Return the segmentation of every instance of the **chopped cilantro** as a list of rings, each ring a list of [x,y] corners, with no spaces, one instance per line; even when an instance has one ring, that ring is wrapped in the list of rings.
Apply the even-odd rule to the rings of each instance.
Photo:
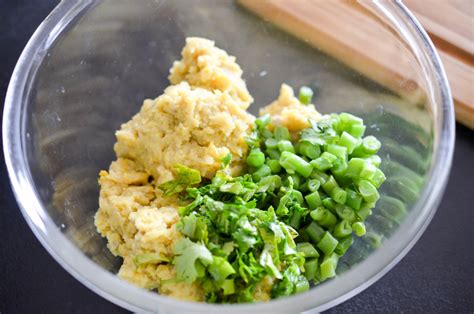
[[[199,171],[192,169],[180,164],[176,164],[174,167],[176,178],[175,180],[169,181],[162,184],[159,187],[164,193],[165,196],[169,196],[184,191],[188,187],[201,183],[201,177]]]
[[[177,278],[189,283],[194,282],[199,276],[201,272],[198,265],[208,265],[212,263],[213,259],[211,252],[207,249],[205,245],[200,243],[195,243],[187,238],[183,238],[177,242],[174,247],[174,252],[176,255],[173,262],[176,266]]]

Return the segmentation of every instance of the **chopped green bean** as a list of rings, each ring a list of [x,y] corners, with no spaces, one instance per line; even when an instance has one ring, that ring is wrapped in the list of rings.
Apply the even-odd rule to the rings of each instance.
[[[295,150],[292,144],[289,140],[280,140],[277,145],[280,152],[285,152],[285,151],[293,153],[295,153]]]
[[[370,162],[366,161],[360,173],[360,177],[363,179],[369,180],[372,179],[375,174],[376,170],[379,170]]]
[[[352,224],[352,228],[356,236],[360,237],[364,235],[365,235],[366,231],[365,224],[362,222],[356,222]]]
[[[311,103],[311,100],[313,96],[313,90],[310,88],[306,86],[302,86],[299,91],[299,101],[303,104],[307,105]]]
[[[247,164],[253,167],[258,168],[264,164],[265,162],[265,156],[263,152],[261,152],[261,150],[257,148],[253,149],[252,149],[247,157]]]
[[[334,200],[336,203],[341,204],[345,204],[347,196],[347,195],[346,191],[339,187],[336,187],[338,188],[333,189],[330,195]]]
[[[334,251],[334,252],[340,256],[342,256],[350,247],[353,243],[353,237],[354,236],[350,235],[344,238],[340,239],[339,238],[339,242]]]
[[[380,197],[378,192],[376,188],[373,184],[366,180],[360,180],[358,183],[358,188],[361,195],[366,202],[372,203],[376,202],[379,198]]]
[[[270,158],[275,160],[279,160],[281,156],[280,152],[276,149],[268,149],[267,148],[266,153]]]
[[[278,160],[270,159],[269,158],[266,162],[266,163],[270,168],[271,172],[275,174],[275,173],[279,173],[281,170],[281,166]]]
[[[221,287],[223,290],[223,294],[226,295],[230,295],[235,293],[235,288],[234,279],[227,279],[222,283]]]
[[[354,222],[357,218],[357,215],[356,215],[354,210],[353,210],[349,207],[345,205],[337,204],[336,207],[336,211],[339,217],[350,222]]]
[[[336,238],[344,238],[351,234],[352,232],[352,228],[350,223],[346,220],[342,220],[334,227],[333,234]]]
[[[324,191],[329,195],[335,188],[339,187],[334,177],[333,176],[329,176],[328,180],[326,182],[321,185]]]
[[[351,154],[356,146],[358,145],[358,141],[357,138],[353,137],[352,135],[345,131],[343,131],[339,140],[338,145],[340,145],[346,147],[348,155],[349,154]]]
[[[357,157],[368,157],[372,155],[377,153],[381,146],[381,143],[373,136],[368,136],[363,139],[361,144],[355,148],[352,154],[352,156]]]
[[[291,136],[289,130],[285,127],[279,126],[275,128],[274,132],[276,140],[280,141],[281,140],[291,140]]]
[[[323,234],[323,235],[320,241],[318,242],[317,246],[325,255],[332,253],[336,247],[338,243],[337,239],[333,237],[331,233],[327,231]]]
[[[373,136],[368,136],[364,138],[363,141],[362,145],[364,149],[364,152],[372,155],[377,153],[380,148],[381,148],[381,144],[379,140]]]
[[[316,258],[312,259],[308,259],[304,265],[305,272],[304,273],[307,280],[311,280],[315,279],[319,264],[318,259]]]
[[[341,113],[339,116],[341,128],[339,129],[342,131],[346,131],[349,126],[358,125],[363,125],[363,120],[360,118],[348,113]]]
[[[346,147],[334,144],[329,144],[325,146],[325,151],[341,159],[345,160],[347,157],[347,149]]]
[[[302,217],[302,211],[296,210],[295,209],[289,222],[289,224],[290,226],[296,229],[300,228]]]
[[[321,184],[319,180],[315,179],[310,179],[312,180],[308,180],[308,187],[309,191],[314,192],[318,190]]]
[[[353,125],[349,128],[351,129],[347,131],[351,135],[356,138],[360,138],[364,135],[366,128],[366,126],[364,125]]]
[[[315,221],[311,222],[305,230],[309,237],[313,242],[313,243],[317,243],[320,241],[324,234],[324,229],[321,228]]]
[[[276,149],[278,144],[278,141],[274,138],[269,138],[265,140],[265,146],[269,149]]]
[[[363,199],[361,195],[360,195],[356,192],[350,189],[346,189],[347,196],[346,198],[346,202],[345,204],[356,210],[359,210],[361,206],[362,202]]]
[[[321,200],[318,192],[316,191],[313,192],[305,196],[306,203],[308,204],[309,209],[315,209],[319,206],[321,205]]]
[[[372,203],[364,203],[360,206],[362,207],[357,211],[357,215],[361,220],[365,220],[370,214],[371,216],[372,210],[371,210],[374,206],[374,204]]]
[[[309,163],[316,169],[322,171],[329,169],[332,167],[332,162],[327,159],[328,158],[319,157]]]
[[[346,161],[341,159],[339,159],[335,161],[332,168],[331,169],[331,173],[338,178],[339,181],[346,181],[351,182],[351,179],[345,175],[347,170],[348,165]]]
[[[300,176],[296,173],[292,173],[294,174],[287,174],[282,176],[285,178],[283,182],[284,182],[284,186],[290,187],[290,186],[294,189],[299,189],[302,180]]]
[[[320,156],[321,152],[319,145],[313,144],[309,142],[305,141],[299,143],[299,150],[298,148],[299,153],[313,160],[314,159]]]
[[[333,226],[337,223],[337,219],[335,215],[331,212],[325,208],[321,206],[310,212],[310,215],[312,219],[316,221],[322,226],[327,228],[331,228]]]
[[[332,198],[328,197],[327,197],[322,200],[322,204],[324,207],[330,209],[334,214],[336,207],[337,204]]]
[[[320,271],[321,281],[334,277],[336,274],[336,269],[338,261],[339,258],[337,254],[333,253],[332,254],[328,254],[324,257],[323,261],[320,265]]]
[[[267,129],[263,129],[261,132],[261,134],[264,140],[265,139],[273,137],[273,132],[271,132],[271,131]]]
[[[312,168],[310,164],[300,157],[293,153],[287,151],[283,151],[281,155],[280,160],[280,164],[287,172],[291,174],[296,172],[305,177],[309,177],[313,169]]]
[[[336,203],[340,204],[344,204],[346,201],[347,194],[343,189],[339,187],[336,181],[333,176],[330,176],[328,180],[323,184],[322,185],[323,190],[331,197],[333,198]]]
[[[379,188],[381,185],[386,179],[385,175],[384,174],[381,170],[377,168],[374,173],[374,175],[368,180],[377,188]]]
[[[302,242],[304,243],[298,243],[296,247],[297,251],[303,253],[305,258],[319,257],[319,253],[318,252],[311,243],[307,242]]]
[[[326,182],[329,177],[329,175],[321,171],[315,170],[313,170],[309,178],[316,179],[322,184]]]
[[[307,279],[303,276],[300,276],[299,280],[298,278],[298,281],[295,286],[295,293],[300,293],[309,290],[309,283]]]
[[[264,129],[270,122],[271,120],[271,116],[268,114],[265,115],[260,117],[258,117],[255,121],[255,123],[260,130]]]
[[[316,159],[311,161],[310,164],[316,169],[320,171],[323,171],[331,168],[336,160],[338,160],[336,156],[328,152],[323,152],[320,157],[316,158]]]
[[[271,170],[269,166],[265,164],[262,165],[262,166],[255,171],[252,175],[253,179],[256,181],[260,181],[262,178],[271,174]]]
[[[381,160],[380,156],[376,155],[372,155],[372,156],[366,158],[366,160],[374,165],[374,166],[379,167],[381,163]]]
[[[291,195],[295,201],[296,200],[299,204],[303,204],[304,200],[301,192],[297,190],[293,190],[291,193]]]
[[[346,176],[353,178],[357,178],[361,175],[360,174],[366,163],[366,160],[365,160],[361,158],[351,158],[348,163],[348,165],[346,171]]]

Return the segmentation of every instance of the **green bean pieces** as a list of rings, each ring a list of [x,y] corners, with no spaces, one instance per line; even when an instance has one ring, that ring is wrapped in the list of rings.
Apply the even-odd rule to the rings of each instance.
[[[304,86],[300,88],[299,95],[299,101],[303,104],[307,105],[310,104],[313,96],[313,90],[310,88],[306,86]]]
[[[262,153],[260,149],[256,148],[258,149],[252,149],[247,158],[247,164],[253,167],[257,168],[263,165],[265,161],[265,157],[264,153]]]
[[[265,127],[260,129],[262,138],[260,148],[255,148],[250,151],[247,160],[248,165],[254,167],[253,178],[258,181],[267,176],[281,176],[281,187],[275,190],[275,196],[269,197],[269,203],[276,204],[276,213],[279,218],[287,223],[298,232],[297,243],[297,251],[302,253],[306,260],[304,265],[306,278],[316,283],[335,276],[338,260],[353,244],[353,236],[362,237],[366,232],[364,221],[370,214],[380,196],[378,190],[386,178],[380,167],[382,160],[377,154],[382,144],[372,135],[363,137],[366,129],[362,119],[348,113],[329,115],[320,121],[311,121],[311,127],[296,134],[290,133],[287,128],[276,125],[270,133],[262,133],[270,129],[272,122],[265,121]],[[308,87],[301,87],[299,97],[300,103],[311,104],[312,92]],[[271,201],[272,197],[276,197],[278,201]]]

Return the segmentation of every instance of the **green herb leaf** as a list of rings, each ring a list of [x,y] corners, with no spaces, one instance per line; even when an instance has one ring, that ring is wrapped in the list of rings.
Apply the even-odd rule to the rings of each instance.
[[[136,266],[140,266],[144,264],[154,264],[162,262],[168,262],[171,260],[161,253],[145,253],[134,256],[133,260]]]
[[[224,169],[229,165],[232,160],[232,155],[233,154],[229,153],[221,159],[221,169]]]
[[[180,164],[176,164],[174,167],[176,179],[163,183],[158,187],[164,192],[164,196],[169,196],[184,191],[188,187],[201,183],[201,178],[199,170],[192,169]]]
[[[186,282],[191,283],[195,281],[199,276],[199,267],[197,263],[198,261],[202,263],[202,265],[208,265],[213,262],[213,257],[211,253],[204,244],[196,243],[193,242],[187,238],[183,238],[177,242],[174,247],[174,254],[176,254],[173,262],[176,268],[177,278]]]

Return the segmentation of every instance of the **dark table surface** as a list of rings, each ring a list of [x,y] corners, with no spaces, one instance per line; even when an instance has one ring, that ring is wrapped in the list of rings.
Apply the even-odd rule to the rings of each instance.
[[[456,146],[451,174],[444,198],[434,219],[420,240],[405,258],[392,270],[376,283],[360,294],[329,311],[333,313],[362,312],[390,313],[395,312],[439,312],[474,313],[474,184],[474,132],[457,123]],[[21,215],[12,193],[3,160],[0,164],[0,202],[1,206],[0,229],[0,313],[112,313],[127,312],[95,294],[76,280],[57,264],[36,239]],[[8,83],[18,57],[34,30],[54,7],[57,1],[49,0],[0,0],[0,100],[3,104]]]

